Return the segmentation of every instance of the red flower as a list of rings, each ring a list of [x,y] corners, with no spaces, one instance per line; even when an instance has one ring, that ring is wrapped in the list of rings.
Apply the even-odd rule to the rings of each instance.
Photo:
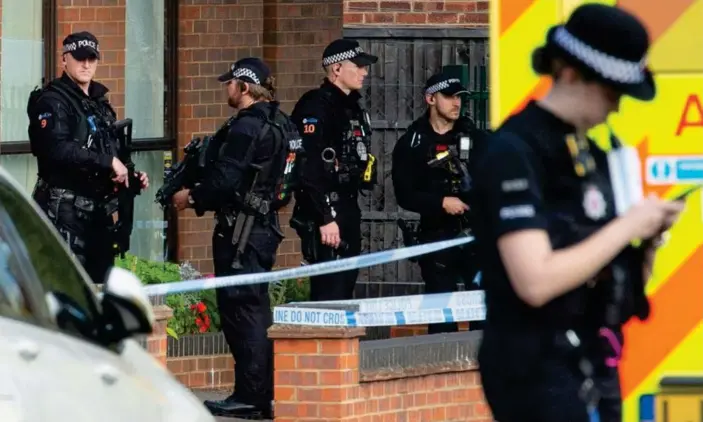
[[[194,311],[195,311],[197,306],[195,305],[197,304],[192,304],[191,306],[190,304],[190,309]]]
[[[207,309],[206,305],[202,302],[199,302],[197,305],[197,312],[202,313],[206,311]]]
[[[204,333],[208,331],[209,327],[205,326],[206,325],[202,325],[200,326],[199,327],[199,331],[200,333]]]
[[[196,317],[195,320],[196,325],[199,327],[201,327],[204,323],[203,319],[199,318],[201,317]]]

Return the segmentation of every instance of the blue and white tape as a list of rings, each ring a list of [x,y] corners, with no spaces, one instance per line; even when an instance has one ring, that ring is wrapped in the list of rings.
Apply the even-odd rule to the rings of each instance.
[[[318,308],[287,307],[281,306],[274,308],[273,323],[278,324],[303,325],[313,326],[360,327],[395,326],[440,323],[447,323],[469,321],[481,321],[485,319],[485,309],[483,305],[469,307],[424,309],[418,310],[371,312],[359,312]]]
[[[359,306],[358,312],[385,312],[414,311],[449,308],[451,309],[481,307],[484,306],[484,292],[481,290],[457,292],[415,295],[409,296],[400,296],[332,301],[322,301],[314,302],[316,307],[324,308],[330,305],[355,305]],[[293,306],[312,302],[293,302],[287,306]]]
[[[426,254],[445,249],[470,243],[474,241],[474,237],[468,236],[454,239],[378,252],[300,267],[264,273],[245,274],[204,279],[200,279],[149,285],[144,287],[147,296],[155,296],[236,286],[266,283],[289,279],[301,278],[338,272],[378,265]]]

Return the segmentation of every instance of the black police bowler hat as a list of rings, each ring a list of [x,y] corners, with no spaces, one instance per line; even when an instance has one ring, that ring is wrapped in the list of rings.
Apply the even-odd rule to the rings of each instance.
[[[236,79],[259,85],[263,84],[270,75],[270,71],[267,65],[260,59],[252,57],[248,57],[240,60],[231,65],[229,70],[218,77],[218,81],[223,82],[228,82],[234,79]]]
[[[358,66],[367,66],[374,64],[378,61],[378,57],[364,52],[357,40],[343,39],[338,39],[333,41],[324,49],[323,53],[322,62],[323,66],[327,66],[347,60],[351,61]]]
[[[74,33],[67,36],[63,41],[63,54],[69,53],[77,60],[84,60],[93,57],[100,59],[99,44],[97,38],[92,33],[85,31]]]
[[[438,92],[448,96],[455,96],[464,93],[470,93],[461,83],[460,79],[443,73],[439,73],[430,77],[427,81],[425,85],[424,91],[426,95],[431,95]]]
[[[653,75],[646,63],[648,50],[650,45],[649,34],[640,20],[633,15],[620,8],[601,4],[589,3],[575,9],[565,24],[552,27],[547,34],[546,51],[557,55],[574,67],[588,70],[602,83],[612,87],[623,94],[645,101],[652,100],[657,93]]]

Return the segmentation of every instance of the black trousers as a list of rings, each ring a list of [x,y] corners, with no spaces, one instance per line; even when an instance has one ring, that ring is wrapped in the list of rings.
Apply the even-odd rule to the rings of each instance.
[[[235,362],[235,382],[233,396],[239,402],[259,406],[269,406],[273,396],[273,351],[272,342],[268,339],[267,330],[272,324],[272,315],[267,283],[249,285],[221,288],[217,290],[217,302],[221,320],[221,327]],[[232,243],[233,228],[224,228],[217,226],[213,235],[213,249],[215,272],[216,276],[266,272],[270,271],[274,265],[277,249],[282,239],[280,230],[256,223],[252,230],[245,252],[240,258],[244,269],[235,271],[231,268],[236,248]]]
[[[349,205],[337,220],[341,239],[348,244],[347,248],[337,254],[331,248],[318,243],[316,246],[318,251],[318,262],[324,262],[336,259],[337,255],[341,258],[358,256],[361,251],[361,213],[357,205],[354,209]],[[359,271],[359,269],[310,277],[311,288],[310,301],[343,300],[352,299]],[[311,239],[301,239],[301,242],[311,241]]]
[[[596,387],[601,395],[598,407],[599,418],[600,422],[622,422],[622,399],[619,372],[617,369],[605,368],[601,368],[601,370],[597,370],[594,379]]]
[[[482,288],[473,282],[479,270],[478,266],[471,249],[467,246],[461,247],[455,247],[420,256],[418,261],[421,271],[421,275],[425,284],[425,293],[429,294],[453,292],[457,290],[457,284],[463,283],[466,290],[478,290]],[[452,332],[458,331],[458,323],[442,323],[440,324],[429,324],[428,329],[429,334]],[[438,232],[421,233],[421,241],[425,243],[453,239],[456,235]],[[481,330],[484,325],[484,321],[470,321],[469,326],[470,330]]]
[[[110,269],[114,264],[115,257],[110,229],[112,224],[107,215],[101,215],[94,202],[77,196],[73,193],[64,189],[51,188],[45,187],[35,189],[33,196],[35,201],[46,214],[67,243],[71,251],[84,268],[93,282],[99,284],[106,282],[106,278]],[[92,205],[94,211],[88,211]]]
[[[591,419],[585,401],[579,396],[585,377],[579,368],[577,356],[567,351],[561,351],[538,345],[534,340],[539,336],[539,332],[521,333],[511,337],[484,332],[484,336],[479,353],[479,368],[484,394],[496,421],[503,422],[589,422]],[[593,382],[600,396],[597,409],[600,422],[622,422],[622,400],[618,370],[605,367],[603,356],[589,358],[594,367]]]

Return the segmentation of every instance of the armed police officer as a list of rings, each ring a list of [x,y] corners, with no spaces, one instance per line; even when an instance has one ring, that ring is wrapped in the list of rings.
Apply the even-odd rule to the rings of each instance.
[[[238,111],[236,117],[230,118],[214,136],[205,152],[209,168],[200,184],[191,189],[183,189],[172,197],[177,209],[192,208],[200,215],[207,211],[215,211],[217,223],[213,235],[213,255],[216,276],[268,272],[273,267],[277,249],[283,237],[279,224],[277,210],[288,202],[280,199],[288,195],[279,189],[282,178],[287,170],[286,161],[290,144],[301,143],[295,126],[279,108],[279,103],[273,100],[274,91],[273,80],[267,65],[257,58],[245,58],[234,63],[229,71],[218,78],[227,85],[228,105]],[[267,336],[267,330],[273,322],[267,283],[254,284],[217,289],[217,302],[221,317],[221,326],[235,361],[235,390],[232,395],[222,401],[205,401],[212,414],[245,417],[270,416],[273,396],[272,345]]]
[[[125,251],[115,249],[115,230],[120,216],[109,211],[107,200],[115,201],[114,192],[123,189],[132,189],[135,194],[148,187],[147,173],[128,170],[128,164],[118,159],[124,151],[114,127],[116,115],[107,98],[108,88],[93,80],[100,56],[98,39],[89,32],[79,32],[67,36],[63,42],[62,62],[64,69],[62,76],[30,94],[27,110],[30,121],[28,131],[32,154],[37,157],[38,178],[33,194],[34,198],[67,242],[70,248],[95,283],[102,283],[117,253]]]
[[[293,110],[292,117],[303,139],[305,159],[302,169],[300,188],[296,192],[296,205],[290,223],[301,239],[303,257],[309,263],[329,261],[341,257],[357,256],[361,249],[361,213],[358,203],[358,191],[371,190],[376,181],[375,158],[370,152],[371,130],[368,115],[359,103],[361,96],[359,92],[368,73],[368,67],[377,61],[377,57],[364,52],[355,40],[339,39],[329,44],[323,52],[322,63],[326,76],[321,86],[304,94]],[[349,299],[353,296],[358,270],[311,277],[311,301]]]
[[[485,141],[486,133],[478,129],[468,116],[460,115],[461,95],[469,93],[459,79],[440,72],[428,79],[424,89],[424,96],[427,106],[427,112],[413,123],[395,145],[392,157],[392,180],[398,204],[403,208],[420,214],[420,224],[417,232],[406,226],[403,234],[405,243],[430,242],[450,239],[469,232],[471,228],[468,194],[471,186],[469,166],[471,155]],[[456,290],[457,284],[463,282],[467,289],[476,289],[478,268],[467,245],[443,250],[419,257],[419,263],[426,293],[444,293]],[[428,333],[450,332],[458,330],[455,323],[442,324],[431,324],[428,328]],[[481,322],[471,322],[471,329],[481,328]]]

